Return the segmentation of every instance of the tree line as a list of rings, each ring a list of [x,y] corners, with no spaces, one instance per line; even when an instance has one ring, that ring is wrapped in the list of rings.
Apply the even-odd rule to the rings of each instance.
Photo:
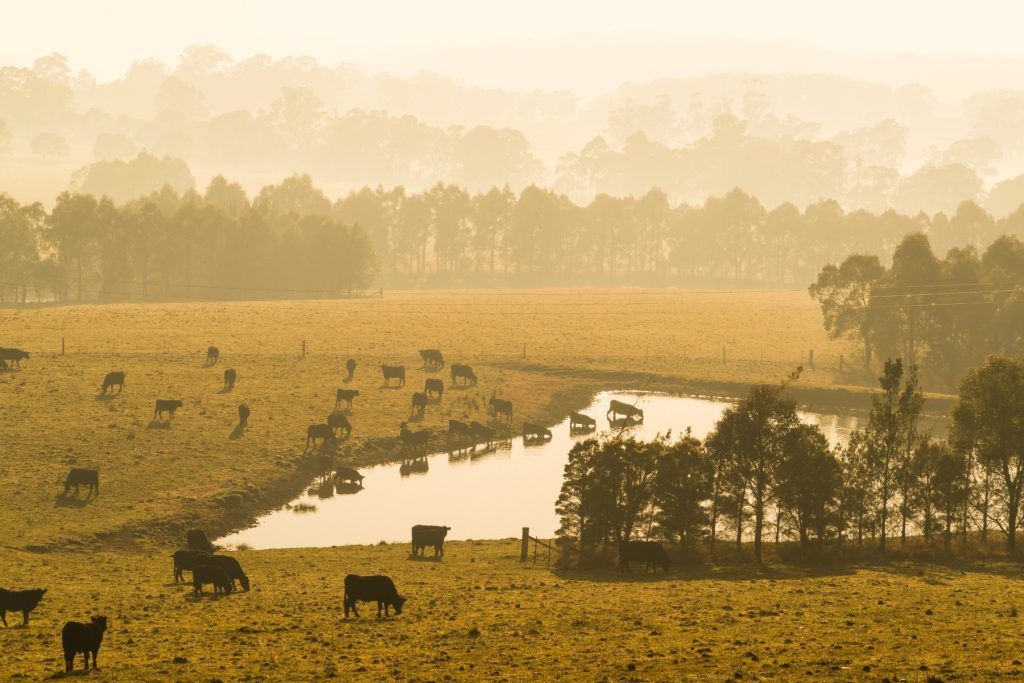
[[[1001,235],[981,249],[982,239],[991,238],[994,222],[982,220],[986,214],[961,207],[965,225],[975,225],[974,240],[963,246],[951,246],[943,259],[932,250],[931,239],[949,245],[952,236],[934,221],[928,234],[919,231],[906,235],[893,251],[892,262],[887,269],[876,255],[856,252],[838,263],[825,264],[808,291],[821,305],[824,327],[832,338],[847,337],[859,341],[865,368],[880,358],[901,357],[910,365],[918,365],[930,387],[953,388],[969,368],[979,365],[990,352],[1014,357],[1024,351],[1024,246],[1015,234]],[[1010,217],[1002,227],[1010,227],[1018,218]]]
[[[674,441],[668,434],[648,443],[629,438],[586,439],[571,448],[556,509],[561,521],[558,537],[578,547],[586,558],[598,554],[620,541],[641,538],[661,539],[693,554],[731,541],[740,554],[749,541],[754,562],[763,562],[765,542],[795,542],[806,559],[852,549],[873,548],[884,555],[892,550],[893,538],[903,547],[911,536],[922,536],[924,544],[951,554],[957,540],[968,553],[972,533],[984,544],[1000,533],[1010,555],[1016,554],[1024,469],[1024,422],[1024,361],[994,355],[965,376],[949,424],[949,439],[939,440],[920,427],[924,402],[915,367],[906,368],[900,359],[885,361],[866,427],[851,434],[847,444],[832,446],[816,425],[802,423],[784,384],[755,386],[746,397],[724,411],[711,433],[702,441],[688,432]]]

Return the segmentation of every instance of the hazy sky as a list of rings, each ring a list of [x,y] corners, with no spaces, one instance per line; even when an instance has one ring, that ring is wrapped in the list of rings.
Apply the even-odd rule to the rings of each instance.
[[[493,2],[481,0],[378,0],[354,2],[295,0],[179,0],[175,2],[34,0],[5,6],[4,30],[0,42],[0,63],[28,65],[38,55],[56,51],[69,56],[75,68],[87,68],[103,81],[120,75],[133,60],[152,56],[172,64],[187,45],[216,44],[239,58],[262,52],[276,57],[306,53],[331,66],[343,62],[407,72],[421,69],[461,70],[451,51],[480,50],[497,45],[566,36],[565,54],[583,37],[633,30],[750,39],[754,42],[784,41],[844,52],[960,53],[1024,57],[1024,41],[1019,40],[1024,4],[1008,0],[949,1],[945,0],[770,0],[697,2],[663,1],[528,0]],[[669,75],[665,64],[653,65],[650,54],[638,54],[632,64],[628,49],[616,56],[617,75]],[[455,75],[486,77],[488,64],[474,64]]]

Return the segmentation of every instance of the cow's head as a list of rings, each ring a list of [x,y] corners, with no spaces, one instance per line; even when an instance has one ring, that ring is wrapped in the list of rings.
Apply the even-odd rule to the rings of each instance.
[[[247,592],[250,590],[250,581],[246,575],[242,575],[239,579],[242,589]]]
[[[93,616],[91,619],[91,624],[102,633],[106,631],[108,625],[106,616]]]
[[[407,598],[399,596],[395,598],[393,604],[396,614],[401,614],[404,603],[407,601]]]
[[[183,402],[180,400],[175,400],[174,399],[173,404],[176,408],[180,408],[183,406]]]

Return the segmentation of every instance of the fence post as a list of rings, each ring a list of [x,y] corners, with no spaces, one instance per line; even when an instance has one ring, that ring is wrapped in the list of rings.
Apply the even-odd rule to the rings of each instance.
[[[65,339],[62,335],[61,340],[61,356],[65,355]]]
[[[722,351],[722,361],[723,365],[726,365],[726,348],[723,344]]]
[[[810,348],[808,358],[808,364],[811,369],[814,369],[814,350]]]
[[[527,354],[526,347],[526,343],[524,343],[523,346],[523,350],[522,357],[525,358],[526,358]]]
[[[530,540],[529,527],[522,527],[522,536],[520,560],[522,562],[526,562],[528,558],[529,540]]]
[[[844,356],[840,353],[839,360],[839,371],[843,373],[844,367]]]
[[[302,340],[302,348],[301,357],[304,358],[306,357],[306,340]]]

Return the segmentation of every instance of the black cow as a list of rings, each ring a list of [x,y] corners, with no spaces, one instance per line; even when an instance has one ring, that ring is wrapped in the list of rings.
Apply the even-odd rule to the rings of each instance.
[[[660,564],[666,574],[670,570],[671,562],[664,548],[660,543],[653,541],[621,541],[619,545],[619,565],[620,571],[627,571],[632,574],[630,564],[634,562],[641,562],[645,564],[645,571],[653,566],[655,572]]]
[[[336,402],[335,409],[339,408],[342,401],[346,402],[349,408],[351,408],[353,399],[361,394],[358,390],[342,389],[338,389],[336,392]]]
[[[183,403],[182,401],[174,399],[157,399],[155,403],[155,408],[153,418],[154,422],[159,416],[167,415],[167,421],[173,418],[176,410],[182,407]]]
[[[642,423],[644,419],[644,414],[642,409],[626,403],[616,400],[611,400],[609,408],[606,415],[609,421],[617,419],[621,416],[626,419],[637,421]]]
[[[357,365],[355,359],[349,358],[346,362],[347,379],[350,381],[353,379],[355,369]]]
[[[456,420],[449,420],[448,443],[461,443],[472,440],[472,431],[469,425],[464,422]]]
[[[235,387],[235,383],[237,378],[237,374],[235,370],[231,368],[224,370],[224,388],[227,390],[233,390]]]
[[[576,429],[591,430],[596,429],[596,420],[584,414],[574,411],[570,413],[570,429],[572,430]]]
[[[395,366],[381,365],[385,386],[390,386],[390,379],[397,379],[399,382],[398,386],[404,386],[405,382],[405,370],[404,366]]]
[[[396,614],[401,614],[406,598],[399,596],[392,580],[388,577],[379,575],[371,576],[361,576],[350,574],[345,577],[344,584],[344,596],[345,618],[349,617],[350,610],[358,617],[356,603],[360,601],[376,602],[378,609],[379,618],[383,607],[385,616],[389,616],[388,607],[394,607]]]
[[[7,361],[10,361],[12,366],[17,365],[20,369],[20,360],[25,359],[29,359],[29,353],[20,349],[12,348],[0,348],[0,365],[5,365]]]
[[[416,392],[412,394],[411,407],[413,413],[418,415],[421,417],[424,415],[428,400],[428,398],[426,394],[422,392]]]
[[[440,351],[436,349],[427,349],[418,351],[425,366],[429,368],[443,368],[445,363],[442,355]]]
[[[473,370],[469,365],[459,364],[452,364],[450,369],[452,386],[457,385],[457,379],[462,378],[464,384],[468,385],[469,384],[476,385],[477,381],[477,378]]]
[[[197,529],[192,529],[187,531],[186,536],[186,542],[189,550],[206,552],[211,554],[216,550],[208,538],[204,531]]]
[[[93,670],[97,667],[97,657],[108,623],[106,616],[93,616],[88,624],[70,621],[65,624],[61,633],[66,672],[72,672],[75,655],[81,653],[85,659],[85,669],[89,669],[89,658],[91,653]]]
[[[498,398],[493,394],[488,404],[493,408],[496,418],[500,421],[504,421],[511,425],[513,414],[513,409],[511,401]]]
[[[332,433],[336,438],[337,434],[337,430],[345,430],[345,438],[349,438],[352,430],[352,425],[346,416],[339,412],[332,412],[327,419],[327,423]]]
[[[434,558],[443,557],[443,546],[447,532],[451,527],[445,526],[423,525],[414,525],[411,530],[412,538],[412,556],[423,556],[424,549],[429,546],[434,547]]]
[[[81,486],[89,486],[87,497],[99,494],[99,477],[98,470],[93,469],[73,468],[69,471],[64,483],[65,487],[64,494],[65,497],[69,496],[71,487],[74,487],[76,498],[79,494]]]
[[[328,442],[335,444],[337,440],[333,430],[328,424],[321,423],[312,425],[307,428],[307,433],[306,450],[309,450],[311,442],[315,448],[317,438],[321,440],[324,447]]]
[[[356,485],[362,489],[364,476],[361,473],[354,469],[342,466],[336,467],[335,476],[336,483],[346,483]]]
[[[210,563],[208,561],[212,553],[202,550],[179,550],[174,552],[172,556],[173,574],[175,583],[184,581],[183,576],[184,571],[192,572],[197,565]]]
[[[437,393],[437,398],[440,399],[443,397],[444,387],[443,379],[433,378],[429,378],[425,380],[424,393],[429,397],[433,394]]]
[[[207,355],[206,360],[207,365],[213,365],[219,362],[219,348],[214,346],[209,346],[207,351]]]
[[[523,427],[523,435],[525,440],[539,440],[546,441],[552,439],[552,434],[550,430],[544,427],[532,423],[524,422]]]
[[[118,386],[118,393],[121,393],[125,387],[125,371],[118,371],[116,372],[108,372],[105,376],[101,386],[102,394],[107,394],[108,389],[112,390],[114,386]]]
[[[488,444],[489,444],[495,439],[495,430],[477,421],[471,421],[470,426],[471,434],[475,440]]]
[[[210,564],[198,564],[193,567],[192,574],[192,583],[195,594],[203,594],[203,584],[212,584],[214,590],[214,594],[220,593],[229,594],[233,591],[233,583],[224,568]]]
[[[408,429],[406,422],[401,423],[400,438],[405,450],[411,452],[425,452],[428,450],[429,436],[429,432],[426,430],[413,431]]]
[[[239,426],[246,427],[248,419],[251,413],[250,409],[248,405],[243,403],[238,406]]]
[[[38,604],[48,589],[34,589],[15,591],[0,589],[0,621],[7,627],[6,615],[7,611],[23,613],[23,626],[27,627],[30,613]]]
[[[247,592],[250,590],[250,583],[249,579],[242,569],[238,561],[233,557],[222,555],[208,555],[202,563],[209,566],[218,567],[223,570],[231,582],[232,590],[237,579],[242,589]]]

